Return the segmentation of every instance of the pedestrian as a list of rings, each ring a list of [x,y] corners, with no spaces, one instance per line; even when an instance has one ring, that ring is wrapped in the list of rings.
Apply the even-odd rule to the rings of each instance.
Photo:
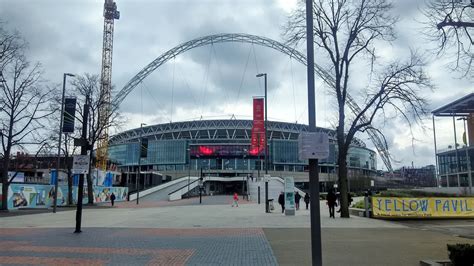
[[[282,209],[282,213],[284,213],[285,207],[285,203],[284,194],[285,193],[281,192],[278,199],[278,203],[280,204]]]
[[[238,194],[235,192],[233,196],[233,202],[232,207],[237,206],[235,207],[239,207],[238,204]]]
[[[337,205],[337,199],[336,195],[332,189],[327,195],[327,198],[326,198],[329,209],[330,218],[335,218],[334,214],[335,210],[335,208]]]
[[[351,193],[348,193],[348,206],[350,207],[353,200],[352,197]],[[342,206],[340,203],[339,206],[340,204],[339,209],[337,212],[340,213],[341,211]]]
[[[307,192],[306,194],[305,192],[304,201],[306,205],[306,210],[308,210],[308,206],[310,201],[310,198]]]
[[[112,208],[114,206],[114,202],[116,198],[115,194],[113,192],[110,197]]]
[[[300,207],[299,201],[300,203],[301,196],[298,191],[295,193],[295,204],[296,210],[299,210],[299,205]]]

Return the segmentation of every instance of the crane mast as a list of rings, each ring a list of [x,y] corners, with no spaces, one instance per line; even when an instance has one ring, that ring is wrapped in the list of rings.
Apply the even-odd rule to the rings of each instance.
[[[119,19],[120,13],[117,9],[116,3],[112,0],[105,0],[103,13],[104,19],[103,42],[101,77],[101,82],[98,117],[100,134],[98,142],[97,155],[97,166],[99,169],[106,170],[107,166],[108,136],[109,121],[111,114],[111,94],[112,64],[113,44],[114,22],[115,19]]]

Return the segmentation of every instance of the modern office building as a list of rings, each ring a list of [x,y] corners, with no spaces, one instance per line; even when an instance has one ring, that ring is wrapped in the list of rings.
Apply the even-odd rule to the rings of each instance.
[[[140,134],[147,144],[146,158],[141,158],[141,171],[156,172],[174,178],[191,175],[198,176],[201,171],[206,175],[211,175],[224,177],[239,176],[262,177],[265,170],[265,163],[264,152],[255,155],[250,152],[250,140],[253,120],[229,120],[207,120],[180,122],[153,125],[126,131],[111,137],[109,149],[109,157],[111,161],[117,164],[120,170],[126,173],[133,173],[137,171],[139,154],[139,140]],[[298,137],[301,132],[308,131],[308,125],[268,121],[268,146],[269,150],[268,167],[269,174],[282,177],[293,176],[297,185],[305,189],[308,184],[307,161],[298,160]],[[354,180],[367,179],[376,174],[376,153],[368,148],[360,139],[354,139],[347,158],[349,169],[349,178]],[[332,186],[336,180],[337,166],[335,162],[337,157],[337,150],[335,142],[335,131],[318,127],[318,131],[328,132],[330,143],[330,157],[320,161],[320,186],[323,191]]]
[[[474,173],[473,169],[474,163],[474,92],[445,105],[433,111],[433,125],[435,129],[434,140],[436,155],[438,185],[442,187],[455,187],[467,190],[472,187],[474,180]],[[443,118],[453,123],[450,128],[453,132],[453,136],[451,144],[444,146],[437,145],[435,117]]]

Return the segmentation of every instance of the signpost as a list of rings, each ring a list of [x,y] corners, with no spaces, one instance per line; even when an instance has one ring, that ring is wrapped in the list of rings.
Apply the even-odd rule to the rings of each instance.
[[[271,178],[271,175],[269,174],[264,174],[264,182],[269,182]]]
[[[75,125],[74,126],[75,118],[76,102],[77,102],[76,98],[65,98],[64,105],[63,121],[62,130],[63,133],[74,133]]]
[[[89,164],[90,162],[89,155],[74,155],[73,160],[73,165],[72,170],[74,174],[88,174],[89,172]]]
[[[284,186],[285,209],[285,215],[288,216],[294,216],[295,214],[295,207],[294,186],[294,181],[293,177],[285,177],[284,180],[285,181]]]
[[[321,132],[303,132],[299,135],[298,142],[298,147],[299,157],[301,160],[314,159],[324,159],[329,157],[329,145],[328,134]]]

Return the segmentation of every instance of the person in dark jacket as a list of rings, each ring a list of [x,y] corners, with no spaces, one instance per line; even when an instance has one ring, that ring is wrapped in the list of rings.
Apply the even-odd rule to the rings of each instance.
[[[348,193],[348,206],[350,207],[353,201],[351,193]],[[341,206],[340,204],[339,210],[336,212],[340,213],[341,211],[342,204]]]
[[[301,195],[300,195],[298,191],[295,193],[295,204],[296,210],[299,210],[300,204]]]
[[[115,194],[113,192],[110,197],[112,207],[113,205],[114,207],[114,202],[116,198]]]
[[[281,206],[282,210],[282,213],[284,213],[285,207],[285,203],[284,194],[285,193],[281,192],[278,198],[278,202]]]
[[[308,210],[308,206],[310,201],[310,198],[307,192],[304,197],[304,201],[306,205],[306,210]]]
[[[335,210],[335,206],[337,206],[337,197],[333,190],[331,190],[327,195],[327,199],[326,197],[328,208],[329,206],[329,211],[330,217],[335,218],[334,214]]]

